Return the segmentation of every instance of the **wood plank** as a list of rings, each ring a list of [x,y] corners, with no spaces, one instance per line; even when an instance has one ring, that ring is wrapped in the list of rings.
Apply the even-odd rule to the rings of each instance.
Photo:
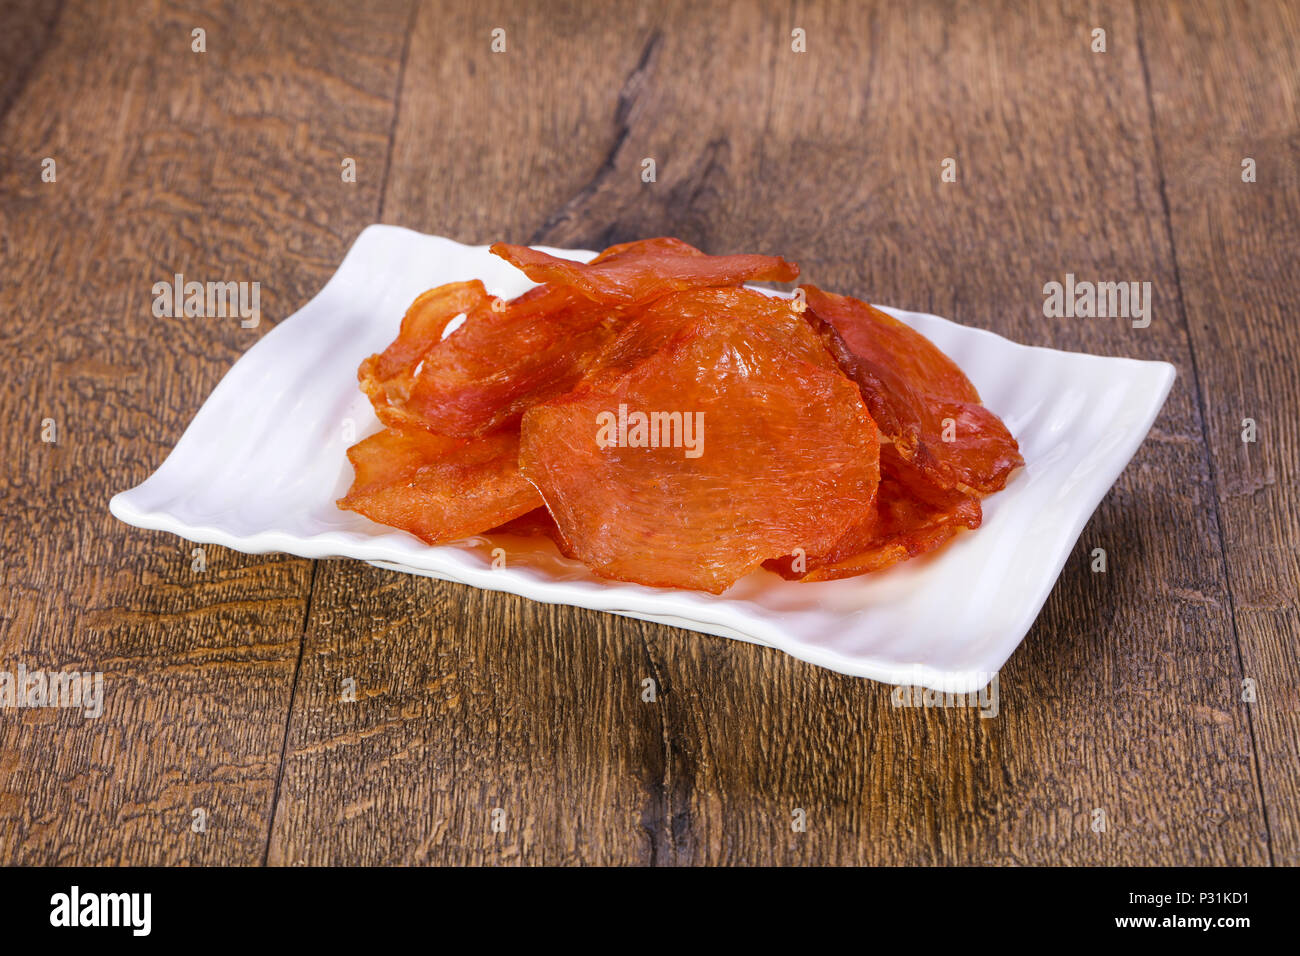
[[[219,7],[196,14],[168,4],[69,2],[42,57],[1,124],[0,307],[6,374],[0,388],[5,467],[0,476],[0,532],[6,600],[0,615],[0,668],[102,670],[106,702],[98,720],[62,709],[0,712],[0,861],[7,863],[261,863],[264,853],[311,578],[311,563],[282,556],[243,556],[209,546],[205,573],[192,572],[189,543],[121,526],[107,511],[108,496],[140,481],[163,460],[206,395],[241,353],[320,288],[359,229],[376,215],[409,7],[384,3],[357,18],[350,4],[303,2],[261,13]],[[196,280],[260,281],[263,321],[257,329],[242,329],[237,319],[156,319],[151,286],[179,271]],[[356,186],[340,181],[341,156],[356,157],[362,174]],[[191,52],[191,29],[206,28],[207,53]],[[58,443],[41,443],[41,421],[56,419]],[[56,159],[57,182],[41,182],[41,159]],[[196,807],[207,811],[206,833],[191,831]]]
[[[694,691],[679,725],[685,764],[700,767],[689,786],[692,841],[681,854],[692,861],[1143,863],[1264,861],[1266,849],[1245,714],[1233,695],[1236,664],[1210,505],[1214,491],[1197,443],[1200,427],[1185,336],[1176,318],[1177,285],[1166,237],[1146,224],[1160,219],[1158,184],[1130,9],[1106,4],[1092,17],[1039,8],[918,4],[901,14],[881,6],[860,17],[851,6],[797,13],[811,44],[799,60],[782,43],[791,21],[712,44],[715,62],[757,62],[773,91],[760,121],[728,111],[706,126],[717,160],[685,162],[679,194],[709,169],[713,188],[698,193],[693,216],[742,232],[729,246],[792,245],[811,280],[893,304],[932,311],[1033,344],[1173,361],[1183,372],[1153,435],[1091,522],[1037,625],[1002,674],[1002,711],[990,721],[965,712],[898,712],[887,693],[777,659],[744,675],[703,663],[676,678]],[[1041,286],[1066,274],[1152,281],[1156,321],[1141,331],[1122,321],[1044,319]],[[665,124],[707,108],[677,89],[645,107],[647,134],[677,144],[686,133]],[[665,47],[665,76],[703,53],[699,26]],[[709,94],[730,107],[750,88],[718,66]],[[1099,544],[1111,553],[1111,572],[1093,577],[1087,568],[1087,552]],[[1183,553],[1167,541],[1170,527],[1207,542],[1204,552]],[[817,822],[805,836],[789,833],[790,807],[803,806]],[[1090,28],[1100,22],[1109,28],[1109,53],[1089,52]],[[684,666],[686,638],[676,635],[662,645],[663,658]],[[940,183],[942,158],[957,158],[959,182]],[[1089,830],[1095,807],[1108,815],[1105,835]],[[708,729],[713,755],[693,745]]]
[[[1300,865],[1300,658],[1296,652],[1300,582],[1300,379],[1295,368],[1300,336],[1293,314],[1300,289],[1300,12],[1293,3],[1233,5],[1201,4],[1141,9],[1141,28],[1169,215],[1183,291],[1182,305],[1197,358],[1197,379],[1217,488],[1217,519],[1222,528],[1243,673],[1257,684],[1257,702],[1248,704],[1275,864]],[[1257,422],[1257,441],[1243,442],[1243,419]],[[1256,162],[1256,182],[1243,182],[1245,157]]]
[[[496,863],[654,862],[661,852],[660,782],[665,774],[662,705],[641,702],[641,680],[653,676],[636,624],[341,561],[320,563],[269,860],[273,863]],[[384,206],[386,221],[479,244],[506,235],[525,241],[548,215],[596,174],[621,133],[609,107],[621,85],[636,86],[639,60],[654,38],[642,12],[591,9],[560,14],[500,3],[422,5],[413,31]],[[506,53],[490,53],[491,30],[506,29]],[[342,681],[350,676],[359,684],[356,703],[342,701]],[[505,832],[490,829],[495,808],[505,810]]]
[[[442,5],[422,7],[406,75],[384,216],[474,243],[505,237],[589,248],[644,235],[676,234],[711,251],[778,251],[800,260],[810,281],[891,304],[936,312],[1034,344],[1173,361],[1182,373],[1152,436],[1091,522],[1039,622],[1002,675],[1001,713],[987,721],[968,711],[894,710],[887,688],[827,673],[757,647],[330,562],[320,568],[272,847],[272,862],[775,862],[1264,863],[1269,849],[1232,631],[1209,472],[1172,252],[1162,222],[1159,176],[1131,7],[1103,3],[1093,16],[1012,5],[733,6],[722,12],[681,3],[649,15],[575,10],[556,21],[486,3],[470,14]],[[1041,287],[1064,274],[1152,281],[1155,321],[1140,331],[1121,320],[1045,320]],[[521,57],[487,53],[487,32],[501,24]],[[648,671],[664,690],[657,705],[641,705],[634,689]],[[368,695],[355,705],[339,701],[339,681],[355,674]],[[1111,572],[1092,576],[1085,556],[1098,545],[1111,552]],[[486,824],[492,807],[507,807],[509,831],[493,835]],[[1109,53],[1089,52],[1090,29],[1109,29]],[[940,183],[940,161],[958,159],[959,182]],[[790,831],[793,808],[809,812],[809,833]],[[791,52],[792,28],[807,30],[808,53]],[[657,160],[657,182],[640,180],[643,158]],[[1107,832],[1091,832],[1094,807],[1107,811]]]

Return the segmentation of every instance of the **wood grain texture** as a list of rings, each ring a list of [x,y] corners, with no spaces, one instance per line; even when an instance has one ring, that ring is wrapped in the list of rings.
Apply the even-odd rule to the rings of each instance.
[[[0,305],[5,372],[0,397],[6,429],[0,528],[4,549],[0,668],[103,671],[105,714],[94,721],[67,710],[0,711],[0,860],[10,863],[262,862],[310,586],[311,563],[282,556],[246,556],[208,547],[206,572],[192,572],[191,545],[172,537],[126,528],[108,515],[107,500],[157,468],[211,388],[246,348],[318,289],[357,230],[376,215],[406,19],[404,4],[357,19],[346,5],[306,5],[258,23],[227,7],[206,10],[122,3],[68,3],[38,64],[0,127],[3,257]],[[236,319],[156,319],[151,286],[178,271],[196,280],[261,281],[262,326],[244,330]],[[340,181],[343,154],[375,173],[353,187]],[[190,51],[194,26],[207,30],[207,53]],[[45,417],[58,423],[57,444],[40,441]],[[57,182],[41,181],[43,157],[56,159]],[[208,814],[205,834],[190,830],[196,807]]]
[[[14,0],[0,8],[0,120],[22,90],[49,42],[62,5],[60,0]]]
[[[662,709],[640,701],[641,680],[654,676],[636,626],[616,619],[343,562],[323,562],[319,567],[270,858],[271,863],[588,862],[594,857],[645,864],[660,860],[664,764]],[[624,10],[574,12],[559,17],[502,4],[421,6],[408,54],[384,207],[386,221],[475,243],[528,234],[592,176],[619,136],[611,116],[613,93],[642,57],[643,41]],[[498,25],[506,30],[506,53],[490,52],[491,33]],[[344,677],[358,681],[358,702],[341,700]],[[492,830],[492,810],[504,810],[504,833]]]
[[[1297,290],[1297,22],[1286,5],[881,3],[567,4],[545,8],[447,1],[353,9],[307,2],[247,10],[68,4],[41,50],[0,76],[13,104],[0,119],[0,294],[6,469],[0,479],[6,601],[0,621],[0,664],[105,670],[109,705],[98,722],[63,712],[0,712],[0,859],[6,862],[531,863],[1202,863],[1295,864],[1298,850],[1296,602],[1297,331],[1286,320]],[[1038,623],[1001,674],[999,713],[893,707],[888,688],[821,670],[768,649],[343,562],[243,556],[209,547],[209,571],[191,573],[188,544],[115,524],[104,504],[157,466],[208,391],[249,343],[317,291],[361,226],[375,218],[477,244],[502,239],[591,248],[646,235],[675,234],[710,251],[787,254],[813,283],[892,305],[935,312],[1027,343],[1174,362],[1179,379],[1147,442],[1089,523]],[[151,318],[149,287],[178,269],[197,278],[261,280],[264,327]],[[1153,283],[1153,321],[1044,318],[1042,285],[1065,275]],[[40,183],[40,157],[59,155],[59,184]],[[63,422],[58,446],[39,442],[44,416]],[[211,809],[209,833],[189,833],[192,807]],[[340,183],[340,157],[358,158],[358,184]],[[1240,183],[1241,156],[1259,160],[1259,183]],[[209,53],[189,53],[189,30],[207,28]],[[1241,417],[1261,422],[1256,445],[1239,441]],[[1108,573],[1088,570],[1093,547],[1108,550]],[[46,7],[16,19],[37,36]],[[1243,677],[1258,681],[1259,702],[1241,701]],[[1107,52],[1090,51],[1092,28],[1107,29]],[[943,159],[956,159],[957,183],[940,181]],[[791,51],[793,28],[806,30],[807,53]],[[505,29],[506,52],[490,52],[492,29]]]
[[[1292,4],[1266,4],[1225,8],[1209,3],[1182,8],[1144,8],[1141,25],[1171,230],[1182,288],[1182,308],[1198,358],[1196,373],[1217,494],[1217,519],[1223,530],[1231,605],[1244,675],[1256,681],[1257,703],[1248,704],[1274,863],[1300,865],[1300,622],[1300,470],[1300,378],[1296,369],[1300,337],[1294,314],[1300,285],[1300,11]],[[1244,419],[1255,420],[1259,433],[1253,443],[1243,441]],[[1255,183],[1243,182],[1243,159],[1256,161]],[[1200,75],[1200,83],[1186,84],[1189,75]]]

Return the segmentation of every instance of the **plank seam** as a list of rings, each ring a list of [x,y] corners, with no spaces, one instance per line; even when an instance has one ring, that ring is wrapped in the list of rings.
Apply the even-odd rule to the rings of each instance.
[[[380,186],[380,195],[376,221],[382,222],[387,195],[387,188],[395,145],[396,134],[399,123],[404,77],[407,66],[411,44],[411,39],[415,29],[419,8],[417,0],[412,0],[408,16],[401,58],[393,97],[394,101],[393,115],[390,125],[385,163]]]
[[[281,791],[288,744],[310,620],[317,572],[318,561],[312,560],[310,564],[310,576],[297,657],[292,681],[279,762],[277,769],[268,823],[267,833],[261,865],[268,866]],[[380,186],[377,219],[382,221],[388,181],[401,102],[401,94],[418,8],[417,0],[412,0],[409,13],[393,98],[394,105],[383,174]]]
[[[1240,675],[1245,676],[1244,660],[1237,620],[1236,603],[1229,571],[1220,500],[1220,478],[1211,449],[1206,409],[1194,339],[1191,332],[1184,299],[1181,275],[1164,172],[1164,163],[1158,130],[1148,62],[1144,43],[1140,5],[1134,2],[1134,11],[1137,22],[1137,47],[1142,68],[1152,140],[1155,155],[1158,186],[1175,278],[1177,306],[1187,344],[1192,373],[1194,395],[1202,436],[1203,456],[1212,482],[1214,523],[1219,545],[1221,570],[1228,602],[1228,610]],[[1243,702],[1252,751],[1257,790],[1264,824],[1269,865],[1276,866],[1269,812],[1260,765],[1259,744],[1250,707]]]
[[[267,867],[274,832],[276,815],[279,803],[288,744],[296,700],[296,696],[307,639],[307,631],[310,615],[318,562],[313,559],[310,563],[310,576],[297,657],[292,680],[280,755],[272,797],[266,840],[261,865]]]
[[[655,827],[645,827],[651,838],[650,866],[660,866],[660,846],[661,834],[655,830],[660,826],[666,836],[670,859],[675,863],[677,854],[673,829],[671,774],[671,749],[667,719],[660,709],[657,714],[660,727],[660,735],[663,745],[664,767],[660,781],[661,819],[654,821]],[[644,655],[652,677],[661,693],[666,689],[658,668],[655,664],[646,636],[647,624],[641,623],[637,628]]]

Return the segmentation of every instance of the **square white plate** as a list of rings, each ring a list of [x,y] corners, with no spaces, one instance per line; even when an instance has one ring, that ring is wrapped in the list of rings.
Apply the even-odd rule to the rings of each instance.
[[[932,554],[879,574],[816,584],[789,583],[764,570],[751,574],[721,596],[606,581],[559,555],[549,541],[509,537],[478,538],[438,548],[334,506],[352,480],[344,450],[379,426],[355,379],[359,361],[392,341],[408,303],[431,286],[478,277],[494,295],[515,296],[533,283],[483,248],[390,226],[365,228],[326,287],[306,306],[258,340],[219,383],[166,460],[144,483],[111,499],[110,510],[123,522],[252,553],[279,551],[311,558],[346,556],[389,568],[774,646],[791,655],[848,674],[966,694],[986,685],[1031,627],[1087,519],[1145,438],[1173,383],[1173,365],[1030,348],[932,315],[886,310],[926,335],[957,362],[1018,439],[1027,464],[1003,491],[984,500],[984,524]],[[505,567],[493,568],[493,549],[505,550]],[[547,250],[571,258],[589,259],[593,253]]]

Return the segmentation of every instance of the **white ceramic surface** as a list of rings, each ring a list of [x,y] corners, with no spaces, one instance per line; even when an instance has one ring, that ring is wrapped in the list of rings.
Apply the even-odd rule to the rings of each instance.
[[[1013,652],[1036,618],[1086,521],[1142,442],[1167,395],[1175,375],[1172,365],[1027,347],[932,315],[886,310],[925,334],[957,362],[1019,440],[1026,464],[1004,491],[984,500],[984,524],[929,556],[876,575],[812,584],[789,583],[764,570],[751,574],[721,596],[604,581],[559,555],[548,541],[507,537],[473,539],[437,548],[334,506],[352,479],[344,450],[356,439],[379,426],[356,383],[356,366],[393,339],[405,308],[420,292],[441,283],[478,277],[494,295],[514,296],[532,283],[486,249],[379,224],[363,231],[332,278],[309,304],[261,338],[222,379],[164,463],[142,484],[113,498],[110,511],[125,522],[251,553],[281,551],[311,558],[341,556],[549,602],[580,606],[769,645],[816,664],[853,675],[965,694],[982,687]],[[492,569],[494,547],[506,548],[506,567]],[[592,253],[548,251],[576,259]]]

